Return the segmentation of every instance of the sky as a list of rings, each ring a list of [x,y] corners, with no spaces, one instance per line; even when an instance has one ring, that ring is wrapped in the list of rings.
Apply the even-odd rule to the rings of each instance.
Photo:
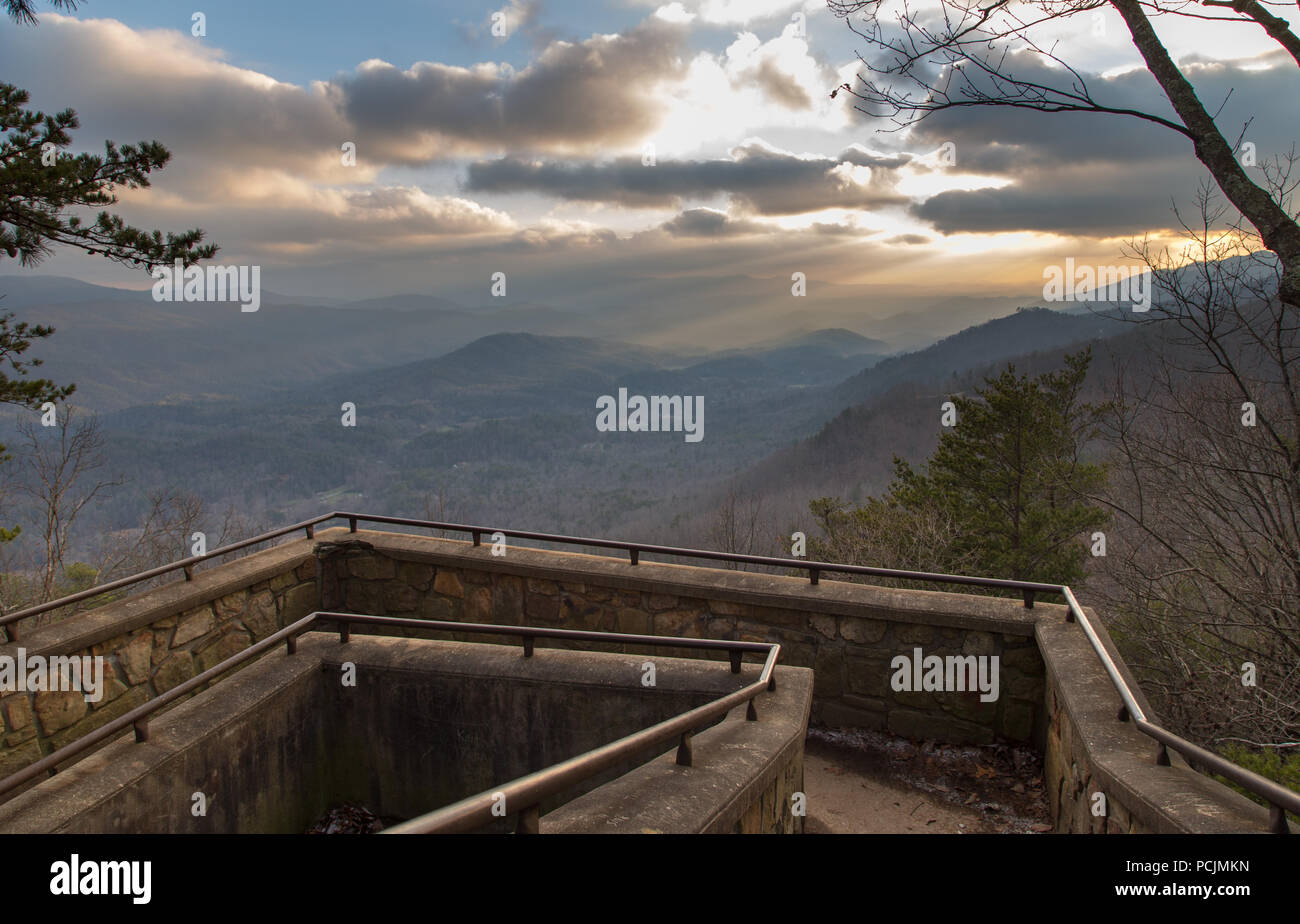
[[[535,2],[204,2],[200,31],[190,9],[164,0],[87,0],[65,16],[40,3],[37,27],[0,22],[0,78],[30,90],[32,108],[78,111],[74,150],[102,150],[102,141],[162,141],[174,158],[146,190],[124,191],[115,210],[134,225],[176,231],[200,226],[221,248],[217,262],[260,265],[265,289],[296,295],[360,299],[412,292],[486,304],[494,272],[506,273],[508,298],[521,303],[589,306],[688,298],[695,279],[701,296],[742,279],[788,297],[793,272],[805,273],[809,292],[860,293],[866,320],[918,299],[1039,293],[1045,266],[1066,260],[1127,267],[1126,240],[1173,240],[1174,206],[1188,208],[1205,174],[1184,138],[1164,128],[1121,116],[962,109],[903,128],[855,110],[852,95],[830,91],[856,78],[867,44],[821,2],[770,0]],[[1162,19],[1159,32],[1231,138],[1243,131],[1264,158],[1294,143],[1293,69],[1256,27]],[[1089,11],[1049,27],[1045,37],[1105,102],[1168,112],[1117,16]],[[61,252],[36,271],[143,289],[149,278],[101,259]],[[1060,77],[1030,55],[1021,72]]]

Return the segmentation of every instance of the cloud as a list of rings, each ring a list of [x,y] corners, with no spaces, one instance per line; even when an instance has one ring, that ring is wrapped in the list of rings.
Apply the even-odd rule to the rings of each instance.
[[[200,180],[194,173],[214,167],[277,167],[295,175],[357,183],[372,176],[364,160],[360,169],[348,171],[340,165],[340,145],[354,136],[352,128],[323,92],[277,81],[261,73],[229,64],[211,47],[172,30],[134,30],[114,20],[79,20],[47,13],[38,29],[18,33],[12,29],[0,30],[0,58],[33,92],[32,105],[52,112],[70,106],[78,111],[82,127],[73,133],[73,142],[94,149],[106,137],[121,142],[158,138],[176,155],[166,174],[170,185],[181,179]]]
[[[655,9],[654,16],[666,22],[677,24],[687,24],[696,19],[696,14],[688,11],[681,4],[675,1]]]
[[[806,90],[789,75],[781,71],[776,63],[771,60],[763,60],[755,69],[754,78],[758,86],[763,89],[772,100],[787,108],[794,109],[802,109],[812,106],[812,99]]]
[[[931,237],[919,234],[910,233],[908,234],[896,235],[885,239],[884,243],[893,244],[902,244],[914,246],[931,244],[933,240]]]
[[[1185,194],[1194,192],[1196,169],[1176,159],[1121,165],[1098,163],[1060,166],[1052,169],[1026,170],[1015,184],[999,189],[957,190],[940,193],[912,207],[911,212],[945,234],[960,231],[992,232],[1024,230],[1102,236],[1132,235],[1141,229],[1170,227],[1175,219],[1171,207],[1179,188],[1170,180],[1186,175]]]
[[[83,132],[116,139],[158,138],[178,155],[194,153],[252,167],[278,167],[295,174],[344,183],[370,181],[384,165],[421,165],[463,155],[481,156],[517,150],[560,153],[635,146],[658,125],[663,108],[658,89],[685,74],[684,29],[653,19],[619,34],[593,36],[582,42],[551,41],[526,68],[487,62],[465,67],[423,61],[403,70],[381,60],[367,60],[352,71],[301,88],[228,63],[211,47],[172,30],[135,30],[113,20],[78,20],[50,13],[35,32],[0,32],[0,57],[41,93],[34,103],[54,111],[72,103],[83,115]],[[347,140],[358,145],[357,168],[341,168],[339,147]]]
[[[950,141],[954,146],[957,170],[1004,177],[1011,181],[1001,188],[944,191],[912,206],[912,213],[942,232],[1038,231],[1124,237],[1174,225],[1173,203],[1189,204],[1198,185],[1210,176],[1196,159],[1189,139],[1171,130],[1131,116],[1088,113],[1037,113],[1018,109],[973,107],[934,114],[912,129],[910,141],[922,151]],[[1222,109],[1216,121],[1231,143],[1245,127],[1245,139],[1255,143],[1261,158],[1286,152],[1293,142],[1294,66],[1263,67],[1281,58],[1273,55],[1233,62],[1182,62],[1182,67],[1210,112]],[[1085,75],[1094,97],[1105,105],[1148,112],[1173,119],[1172,109],[1147,71],[1133,70],[1109,76]],[[1057,83],[1062,78],[1023,56],[1014,64],[1018,78]],[[1263,183],[1263,174],[1255,167],[1255,182]]]
[[[742,219],[733,219],[722,212],[705,208],[698,208],[684,211],[660,227],[672,236],[689,237],[721,237],[741,234],[760,233],[766,229],[759,223]]]
[[[810,54],[808,42],[799,25],[792,23],[783,28],[780,35],[764,43],[752,32],[741,33],[726,51],[726,69],[732,85],[738,89],[753,85],[761,91],[773,102],[789,110],[813,109],[814,99],[826,96],[825,89],[837,83],[834,69],[824,66]]]
[[[744,24],[754,21],[771,19],[779,16],[785,18],[803,7],[803,0],[703,0],[699,5],[699,14],[704,21],[714,24],[725,25]]]
[[[281,261],[355,285],[390,256],[428,288],[427,265],[445,259],[459,277],[470,258],[492,267],[502,254],[555,276],[556,292],[616,254],[625,268],[725,266],[765,274],[775,261],[821,259],[838,249],[842,263],[825,263],[825,274],[904,274],[913,263],[942,253],[942,268],[1049,234],[1129,236],[1170,223],[1170,196],[1189,193],[1204,175],[1184,137],[1130,118],[983,109],[940,113],[886,141],[919,153],[883,153],[849,142],[876,127],[826,93],[858,65],[849,53],[827,65],[821,35],[815,49],[788,18],[801,4],[779,0],[651,0],[645,21],[616,33],[559,42],[538,28],[535,3],[501,1],[525,27],[532,51],[527,64],[420,62],[405,68],[375,59],[302,87],[232,64],[220,49],[175,30],[136,30],[114,21],[45,14],[38,30],[0,30],[0,59],[33,90],[33,104],[50,112],[73,105],[84,123],[73,139],[84,148],[156,137],[176,155],[149,190],[125,191],[120,212],[134,224],[172,229],[203,226],[223,248],[223,256]],[[1220,121],[1231,138],[1253,116],[1245,138],[1258,146],[1260,160],[1288,150],[1294,130],[1293,66],[1259,70],[1274,58],[1183,62],[1203,101],[1214,111],[1234,87]],[[1164,100],[1144,70],[1087,77],[1100,98],[1115,105],[1160,108]],[[590,216],[593,205],[621,210],[594,223],[555,217],[564,211]],[[763,22],[764,35],[717,27],[749,18]],[[927,154],[949,140],[955,147],[954,168]],[[357,166],[342,166],[340,144],[357,144]],[[658,164],[644,167],[639,152],[648,141],[658,149]],[[1060,77],[1026,62],[1023,76]],[[1005,188],[976,188],[984,176],[1005,183]],[[990,232],[1024,232],[1017,239],[983,237]],[[863,268],[863,253],[881,257],[878,266]],[[942,271],[917,281],[943,284]],[[507,204],[493,197],[525,193]]]
[[[541,6],[539,0],[509,0],[502,8],[490,12],[478,22],[456,22],[457,28],[467,44],[477,46],[490,42],[502,44],[518,33],[535,38],[539,35],[538,22]],[[493,34],[494,27],[502,34]]]
[[[644,208],[678,207],[683,200],[707,198],[727,193],[742,210],[762,215],[785,215],[812,212],[827,208],[865,208],[908,201],[891,190],[890,169],[906,162],[906,158],[876,155],[861,146],[852,146],[836,157],[800,155],[778,149],[759,139],[751,139],[732,149],[730,158],[707,160],[661,161],[650,167],[635,157],[603,163],[561,163],[509,158],[470,164],[465,188],[475,192],[535,192],[570,200],[600,202]]]
[[[364,191],[350,192],[345,195],[346,211],[344,216],[363,222],[383,223],[387,232],[405,232],[427,234],[467,234],[512,230],[516,225],[506,214],[462,198],[433,196],[418,188],[386,186]]]
[[[379,60],[366,61],[353,73],[337,76],[326,88],[330,98],[376,154],[389,163],[422,164],[439,158],[490,151],[527,150],[561,153],[588,150],[594,146],[626,146],[639,141],[657,126],[662,105],[656,89],[685,73],[683,30],[652,19],[622,34],[598,35],[579,43],[556,41],[545,48],[533,63],[518,71],[505,64],[482,63],[469,68],[422,61],[405,70]]]

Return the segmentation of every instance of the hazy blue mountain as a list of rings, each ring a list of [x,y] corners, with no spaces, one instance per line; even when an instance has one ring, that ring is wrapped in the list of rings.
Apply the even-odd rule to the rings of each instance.
[[[913,353],[893,355],[891,341],[865,327],[794,327],[788,334],[714,352],[700,346],[663,347],[606,336],[579,313],[520,303],[487,310],[425,296],[396,296],[343,306],[265,305],[259,312],[242,313],[235,304],[157,304],[148,296],[47,277],[19,291],[22,319],[52,324],[59,330],[34,350],[47,361],[40,374],[79,384],[78,403],[98,411],[106,443],[106,471],[128,481],[94,517],[103,530],[128,526],[139,516],[147,492],[167,485],[257,514],[267,524],[347,504],[383,512],[421,514],[431,492],[454,498],[458,518],[535,528],[653,535],[707,515],[720,487],[740,476],[802,505],[822,488],[872,488],[893,454],[927,453],[938,395],[1008,357],[1032,355],[1124,329],[1118,320],[1038,309],[1022,311],[972,327]],[[595,430],[596,400],[623,387],[631,394],[704,396],[704,441],[687,443],[682,433],[600,433]],[[343,404],[356,405],[357,427],[341,426]]]
[[[142,291],[95,285],[69,277],[38,275],[28,273],[0,275],[0,309],[5,312],[20,311],[35,307],[73,303],[114,301],[135,301],[141,299]],[[148,292],[144,291],[142,296],[148,299]]]
[[[968,329],[926,349],[885,360],[834,389],[836,395],[862,398],[839,412],[809,437],[777,450],[738,477],[738,482],[755,495],[786,500],[786,507],[806,516],[808,500],[828,494],[856,501],[884,490],[892,479],[894,457],[916,462],[929,456],[939,441],[941,404],[953,393],[969,393],[1010,363],[1021,373],[1035,375],[1061,367],[1064,355],[1091,345],[1095,353],[1085,400],[1103,400],[1102,384],[1117,355],[1135,372],[1154,353],[1149,341],[1152,332],[1116,319],[1073,318],[1080,323],[1062,323],[1057,314],[1033,308]],[[998,350],[990,346],[990,337],[1006,346]],[[1011,344],[1020,344],[1020,350],[1011,353]]]
[[[511,309],[495,312],[443,306],[442,300],[388,307],[380,301],[365,307],[266,303],[257,312],[243,312],[233,303],[200,304],[155,302],[149,293],[101,287],[59,277],[0,276],[0,310],[13,312],[18,320],[51,325],[56,334],[36,344],[30,353],[45,360],[40,374],[61,383],[76,382],[75,403],[94,410],[112,410],[149,403],[244,397],[313,381],[332,374],[378,368],[439,356],[491,333],[519,328],[524,319],[541,332],[582,330],[582,321],[545,309]]]
[[[822,328],[802,334],[793,334],[787,337],[765,342],[750,348],[750,352],[792,351],[810,348],[826,350],[836,355],[847,357],[869,354],[881,355],[891,352],[890,345],[882,340],[864,336],[854,331],[843,328]]]
[[[699,356],[600,339],[511,332],[485,336],[436,357],[377,368],[335,372],[262,393],[129,407],[101,416],[114,469],[131,473],[133,500],[123,493],[111,513],[124,519],[139,506],[142,487],[178,483],[215,501],[266,512],[267,523],[350,502],[380,512],[422,513],[426,495],[440,491],[455,500],[458,518],[545,529],[656,533],[676,518],[702,516],[720,485],[745,474],[768,490],[802,495],[825,485],[870,485],[893,454],[925,454],[941,394],[956,374],[969,380],[990,367],[990,352],[1047,353],[1072,337],[1102,332],[1094,320],[1028,310],[966,331],[928,349],[882,360],[876,354],[838,355],[877,344],[837,332],[806,332],[769,348]],[[681,433],[600,433],[595,430],[596,399],[624,387],[631,394],[705,396],[705,439],[689,444]],[[356,405],[357,427],[340,425],[343,403]]]
[[[854,405],[900,384],[942,379],[964,369],[1080,341],[1108,337],[1128,329],[1129,325],[1116,315],[1070,314],[1044,308],[1026,308],[1009,315],[970,327],[918,351],[887,358],[845,381],[835,392],[843,406]]]

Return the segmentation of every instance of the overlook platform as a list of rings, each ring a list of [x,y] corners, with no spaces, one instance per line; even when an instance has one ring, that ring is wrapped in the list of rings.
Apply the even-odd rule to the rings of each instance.
[[[20,642],[30,652],[101,655],[111,669],[108,696],[93,706],[63,693],[11,694],[0,700],[5,724],[0,774],[7,777],[319,610],[461,624],[480,623],[779,645],[782,669],[811,669],[810,721],[818,727],[858,729],[953,745],[1021,745],[1042,755],[1050,829],[1062,833],[1183,833],[1268,832],[1276,823],[1270,812],[1187,765],[1176,752],[1159,764],[1155,741],[1120,716],[1124,702],[1084,631],[1065,606],[942,591],[899,590],[842,581],[644,561],[510,545],[503,556],[473,542],[375,530],[331,528],[229,562],[193,569],[192,579],[167,584],[46,625],[21,627]],[[607,802],[597,805],[591,792],[543,808],[541,831],[672,829],[673,787],[659,781],[703,768],[682,768],[664,754],[601,784]],[[996,698],[987,701],[976,691],[894,690],[892,660],[919,650],[930,656],[997,659],[1001,678]],[[802,734],[798,731],[800,772],[781,779],[746,830],[798,830],[780,819],[802,784]],[[729,678],[726,652],[620,643],[601,647],[613,656],[722,660],[719,676]],[[502,642],[520,659],[519,639],[421,628],[371,626],[365,632],[459,643]],[[1150,709],[1094,613],[1086,609],[1089,627],[1149,719]],[[15,830],[18,801],[29,807],[76,763],[51,780],[23,783],[31,792],[0,807],[0,830]],[[558,638],[544,641],[547,658],[592,645]],[[233,684],[282,654],[267,654],[219,684]],[[179,723],[204,693],[153,721]],[[140,748],[128,735],[103,750]],[[357,636],[351,644],[389,645]]]

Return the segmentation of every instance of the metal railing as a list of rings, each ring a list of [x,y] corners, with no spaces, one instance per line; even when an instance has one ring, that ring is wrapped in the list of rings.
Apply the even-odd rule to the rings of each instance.
[[[17,625],[18,621],[30,618],[179,570],[183,570],[186,581],[192,581],[194,574],[194,565],[304,529],[308,538],[314,537],[314,526],[340,516],[333,513],[264,533],[254,537],[225,545],[201,555],[193,556],[138,573],[50,601],[0,616],[0,627],[4,628],[9,642],[19,641]]]
[[[683,638],[538,627],[522,627],[316,611],[0,781],[0,801],[42,775],[56,775],[59,765],[67,763],[107,740],[133,728],[136,743],[149,741],[149,717],[192,691],[284,642],[289,656],[297,653],[297,639],[319,621],[337,624],[341,644],[349,644],[354,626],[376,626],[448,632],[518,636],[523,640],[523,657],[533,657],[537,639],[558,639],[612,644],[727,651],[732,673],[740,673],[745,652],[764,653],[766,657],[757,681],[656,725],[484,793],[389,829],[393,833],[451,833],[474,830],[498,819],[493,810],[503,792],[502,806],[521,806],[508,812],[517,816],[517,833],[538,833],[539,803],[654,745],[677,739],[677,764],[693,765],[692,736],[740,705],[747,704],[746,720],[758,721],[754,697],[776,688],[774,669],[780,654],[780,644]]]
[[[552,629],[509,629],[512,634],[528,633],[535,637],[553,637],[624,644],[729,651],[732,673],[740,673],[743,652],[761,652],[767,654],[758,678],[750,684],[686,712],[615,741],[380,832],[396,834],[461,833],[477,830],[506,816],[516,815],[516,833],[539,833],[540,803],[654,746],[677,740],[676,764],[691,767],[694,762],[692,736],[713,724],[739,705],[747,704],[746,720],[759,720],[754,698],[764,691],[776,690],[775,667],[780,655],[779,643],[756,643]],[[480,632],[502,633],[503,627],[478,624],[450,623],[458,631],[467,625]],[[426,622],[415,618],[402,623],[423,628]],[[525,657],[532,653],[530,641],[525,641]]]
[[[1061,595],[1067,603],[1067,621],[1079,624],[1122,701],[1117,720],[1132,723],[1134,727],[1157,742],[1155,763],[1168,766],[1170,747],[1189,761],[1195,770],[1217,773],[1270,803],[1270,827],[1276,833],[1289,833],[1286,811],[1300,815],[1300,794],[1202,748],[1150,721],[1070,588],[1066,585],[915,571],[704,550],[417,519],[336,511],[167,565],[0,617],[0,626],[5,628],[13,642],[18,621],[182,568],[188,581],[193,578],[193,567],[200,562],[303,529],[310,539],[319,524],[339,518],[347,521],[350,532],[356,532],[360,522],[393,525],[468,534],[474,546],[480,546],[483,535],[499,535],[524,540],[626,551],[632,566],[638,565],[642,553],[697,559],[730,562],[805,571],[811,583],[817,585],[822,572],[1021,591],[1024,606],[1032,608],[1037,594]],[[505,626],[494,628],[501,634],[517,630]],[[432,624],[423,620],[414,621],[423,626]]]

